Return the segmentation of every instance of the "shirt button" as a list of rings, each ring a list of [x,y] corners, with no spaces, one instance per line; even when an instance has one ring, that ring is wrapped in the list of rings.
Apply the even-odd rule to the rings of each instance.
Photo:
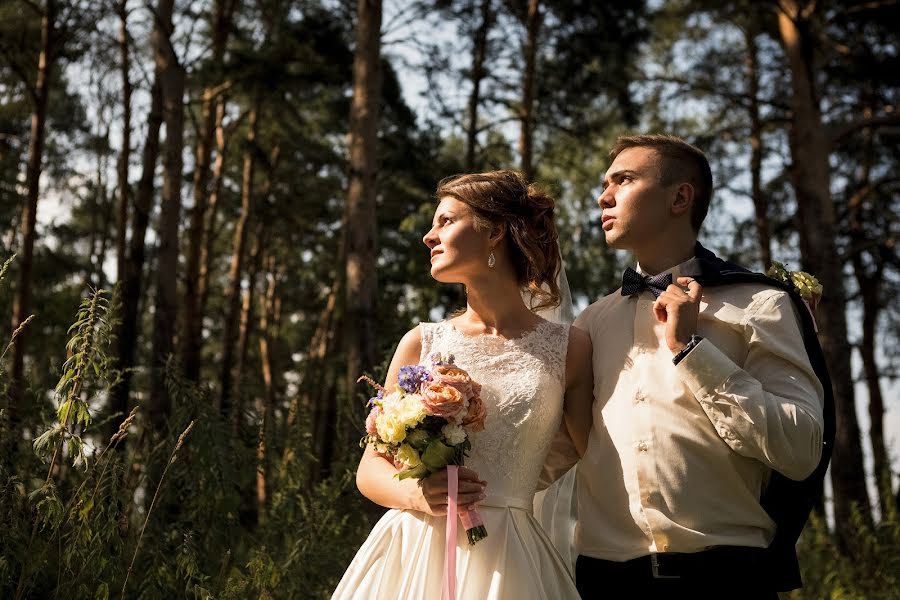
[[[645,394],[641,391],[637,391],[634,398],[634,403],[637,404],[643,402],[646,398]]]
[[[637,449],[641,452],[646,452],[648,449],[648,444],[644,441],[642,441],[637,444]]]

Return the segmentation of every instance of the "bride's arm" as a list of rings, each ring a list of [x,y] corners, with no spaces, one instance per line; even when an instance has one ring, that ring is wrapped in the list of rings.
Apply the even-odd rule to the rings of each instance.
[[[422,480],[411,478],[400,480],[395,476],[399,471],[390,459],[379,454],[370,443],[366,448],[357,470],[356,483],[361,493],[374,502],[387,508],[410,509],[434,515],[447,514],[447,487],[446,468]],[[421,349],[421,333],[418,327],[406,333],[401,340],[389,366],[385,387],[392,389],[398,382],[400,367],[419,363]],[[459,472],[459,486],[458,502],[461,508],[484,498],[484,484],[471,469],[460,467]]]
[[[568,349],[566,359],[566,386],[564,408],[564,423],[579,455],[584,456],[592,423],[593,383],[592,341],[588,333],[574,326],[570,328]]]

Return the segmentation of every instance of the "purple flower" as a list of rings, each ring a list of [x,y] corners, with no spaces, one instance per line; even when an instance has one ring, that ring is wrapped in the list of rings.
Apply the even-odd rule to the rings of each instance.
[[[432,380],[428,369],[420,365],[401,366],[399,378],[399,386],[405,391],[409,393],[414,393],[422,383]]]
[[[376,401],[382,399],[384,396],[384,389],[379,389],[375,397],[370,398],[366,404],[366,408],[369,409],[375,406]]]

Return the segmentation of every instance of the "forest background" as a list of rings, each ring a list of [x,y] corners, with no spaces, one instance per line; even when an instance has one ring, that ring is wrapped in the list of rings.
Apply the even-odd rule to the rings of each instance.
[[[897,369],[900,352],[898,213],[900,206],[898,0],[647,1],[513,0],[296,0],[1,0],[0,11],[0,263],[0,339],[9,340],[0,362],[0,598],[246,598],[322,598],[328,595],[380,512],[353,485],[366,397],[357,375],[383,376],[395,343],[416,321],[439,319],[465,302],[461,289],[431,282],[422,235],[430,226],[437,180],[454,173],[513,167],[550,189],[558,200],[558,224],[570,284],[578,308],[618,287],[617,274],[628,259],[604,247],[595,200],[613,139],[628,132],[674,132],[708,151],[718,190],[700,240],[719,254],[761,271],[775,259],[816,274],[826,290],[817,317],[835,392],[839,426],[825,499],[800,541],[805,587],[790,598],[900,598]]]

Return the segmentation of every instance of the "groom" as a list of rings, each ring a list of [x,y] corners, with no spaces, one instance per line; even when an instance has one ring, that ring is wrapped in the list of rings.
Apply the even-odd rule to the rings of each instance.
[[[777,598],[777,591],[800,587],[794,544],[819,493],[830,453],[834,419],[830,385],[810,314],[794,292],[765,277],[721,260],[697,243],[697,235],[708,209],[712,190],[711,169],[702,151],[671,136],[644,135],[620,138],[614,146],[599,203],[606,242],[613,248],[631,251],[637,264],[625,271],[621,289],[589,306],[574,323],[591,334],[594,350],[594,422],[588,448],[577,469],[578,506],[576,583],[583,598],[605,598],[616,588],[640,594],[684,592],[695,598]],[[557,450],[551,463],[562,460]]]

